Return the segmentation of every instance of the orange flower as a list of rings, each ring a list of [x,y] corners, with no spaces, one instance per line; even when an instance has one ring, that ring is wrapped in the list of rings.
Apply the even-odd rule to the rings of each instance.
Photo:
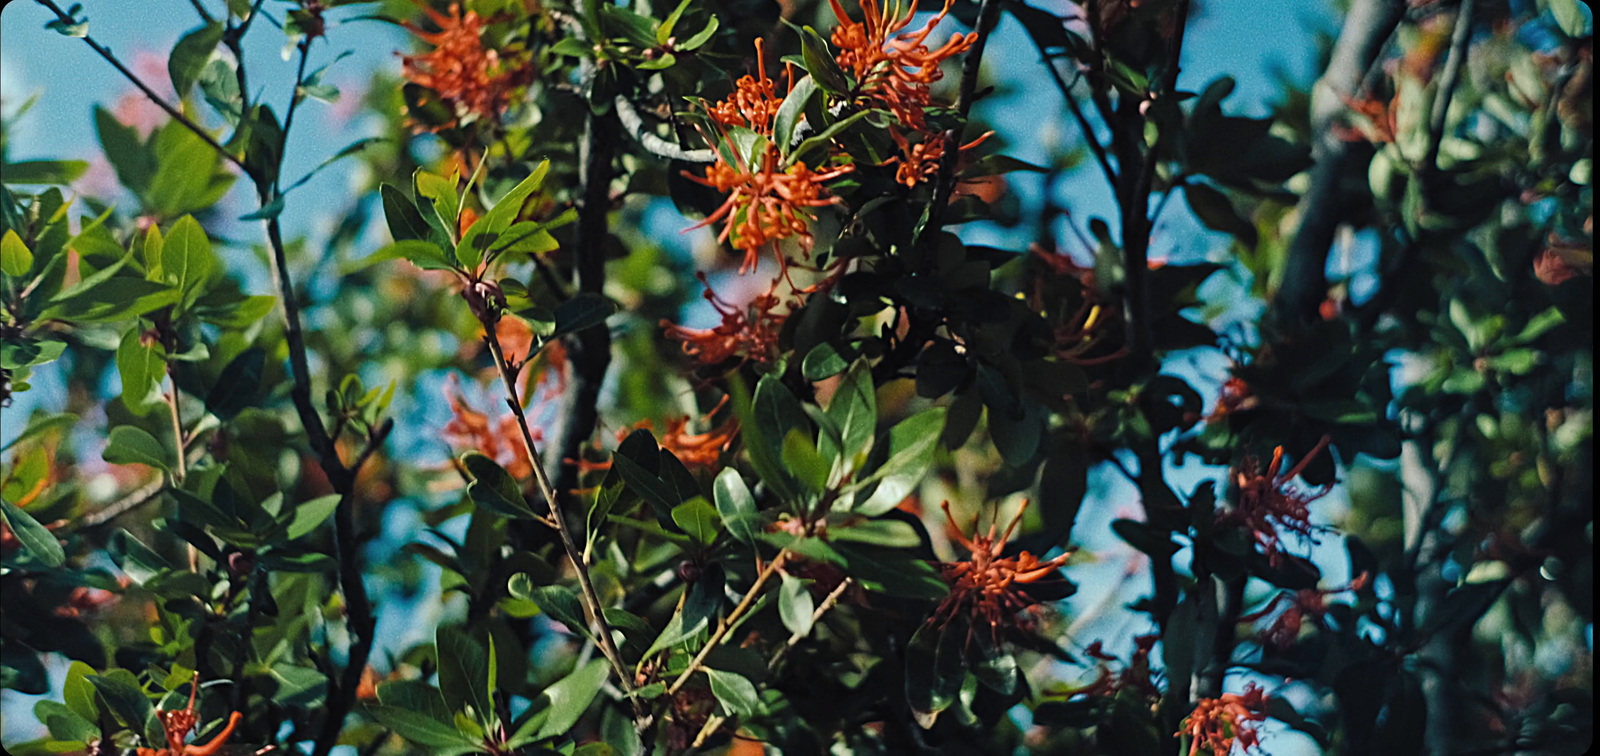
[[[806,222],[814,218],[804,209],[838,204],[839,199],[827,195],[821,184],[854,169],[849,165],[817,173],[801,161],[784,169],[777,144],[771,142],[773,117],[783,101],[776,94],[774,83],[767,77],[761,42],[757,39],[758,78],[743,76],[727,99],[710,108],[710,115],[719,128],[746,127],[767,138],[757,154],[744,155],[724,131],[716,161],[706,168],[704,178],[684,171],[684,177],[729,195],[716,211],[690,228],[700,228],[722,220],[724,228],[717,238],[746,253],[739,272],[746,273],[757,265],[759,250],[769,243],[796,236],[808,255],[813,241]],[[787,263],[780,252],[776,257],[781,267]],[[732,154],[735,164],[729,165],[725,156]]]
[[[446,394],[454,414],[443,430],[444,441],[459,451],[475,450],[492,459],[503,467],[514,477],[520,479],[532,473],[531,463],[515,416],[505,415],[492,425],[487,414],[476,410],[468,404],[452,376],[451,380],[453,391],[447,389]],[[540,429],[532,429],[535,442],[542,440]]]
[[[1398,129],[1397,116],[1399,108],[1399,94],[1397,93],[1389,103],[1371,98],[1356,99],[1344,97],[1344,103],[1364,122],[1355,126],[1335,126],[1335,133],[1344,141],[1367,141],[1380,144],[1394,142]]]
[[[502,58],[498,50],[485,48],[482,38],[485,22],[476,12],[468,11],[463,15],[460,4],[452,4],[448,15],[441,14],[424,5],[423,9],[440,31],[429,33],[409,23],[403,25],[424,41],[434,46],[433,50],[423,54],[402,57],[402,71],[404,79],[437,92],[446,103],[453,107],[458,120],[470,116],[494,120],[504,111],[513,91],[531,82],[533,75],[532,58],[522,52]]]
[[[1152,673],[1150,665],[1150,655],[1160,635],[1149,634],[1134,637],[1136,648],[1128,662],[1119,673],[1113,673],[1108,663],[1121,661],[1118,658],[1105,652],[1102,647],[1102,641],[1094,641],[1085,651],[1086,655],[1099,661],[1099,674],[1096,680],[1087,687],[1071,691],[1073,694],[1082,693],[1090,696],[1113,697],[1122,690],[1133,690],[1151,701],[1158,701],[1161,695],[1159,688],[1152,680]]]
[[[947,501],[941,504],[957,541],[969,551],[969,561],[940,564],[940,568],[951,587],[950,593],[933,613],[929,623],[947,624],[963,612],[969,615],[969,643],[974,628],[980,623],[989,625],[992,638],[998,643],[1002,628],[1012,626],[1017,613],[1038,603],[1019,586],[1054,576],[1070,557],[1070,552],[1042,562],[1025,550],[1012,557],[1000,557],[1029,503],[1024,499],[1023,506],[998,541],[995,537],[997,523],[992,523],[987,535],[965,536],[955,522]]]
[[[198,721],[195,704],[199,684],[197,672],[191,684],[191,694],[186,708],[174,711],[157,710],[156,714],[164,729],[167,747],[162,749],[136,748],[137,756],[211,756],[220,750],[237,726],[243,716],[238,712],[232,712],[225,727],[206,745],[185,744],[186,737],[196,728]]]
[[[944,144],[942,139],[935,135],[926,136],[923,140],[917,143],[911,143],[896,130],[890,129],[890,136],[901,149],[901,156],[889,159],[901,162],[896,175],[897,182],[912,188],[918,183],[934,178],[938,173],[944,154]],[[958,152],[964,152],[985,142],[995,132],[989,131],[968,143],[959,147]]]
[[[702,434],[687,433],[688,415],[668,421],[666,432],[660,435],[659,442],[661,447],[672,452],[687,466],[714,467],[720,460],[722,455],[731,445],[739,430],[739,422],[730,415],[718,426]],[[707,415],[708,419],[728,403],[727,395]]]
[[[940,12],[919,31],[903,32],[915,15],[916,3],[881,8],[876,0],[863,0],[861,4],[864,15],[863,22],[852,21],[837,0],[829,0],[839,24],[832,32],[831,41],[839,50],[835,57],[837,63],[856,79],[858,91],[894,113],[901,122],[916,131],[928,131],[924,111],[930,102],[930,85],[942,78],[941,64],[951,56],[965,52],[978,39],[976,34],[955,34],[942,46],[930,50],[925,41],[948,13],[954,0],[947,0]]]
[[[786,316],[774,312],[780,299],[774,294],[778,281],[765,293],[755,297],[747,307],[734,306],[717,296],[710,286],[704,273],[698,273],[698,277],[706,288],[704,296],[722,316],[722,324],[710,329],[693,329],[673,324],[665,320],[661,322],[668,338],[682,341],[684,352],[703,364],[716,365],[735,357],[763,362],[772,360],[777,353],[779,332]]]
[[[1254,396],[1250,386],[1241,378],[1234,376],[1225,381],[1220,390],[1217,405],[1209,415],[1205,418],[1208,423],[1218,421],[1235,412],[1251,410],[1259,406],[1260,400]]]
[[[1279,649],[1286,649],[1298,639],[1304,620],[1308,617],[1319,626],[1324,626],[1324,617],[1327,611],[1327,597],[1337,593],[1362,590],[1370,581],[1370,573],[1363,572],[1344,588],[1326,589],[1304,589],[1291,594],[1279,593],[1262,610],[1238,617],[1241,622],[1252,622],[1272,615],[1279,605],[1288,597],[1288,606],[1274,617],[1262,634],[1262,640]]]
[[[1243,749],[1259,748],[1258,724],[1266,719],[1266,698],[1263,690],[1250,683],[1243,694],[1224,693],[1219,699],[1201,699],[1194,710],[1181,724],[1182,729],[1176,735],[1191,737],[1189,756],[1197,756],[1203,747],[1213,756],[1228,756],[1237,741]]]
[[[1251,530],[1262,550],[1274,564],[1281,561],[1281,528],[1310,539],[1317,528],[1309,522],[1309,503],[1326,495],[1331,489],[1331,484],[1310,492],[1301,490],[1292,483],[1311,461],[1328,446],[1330,439],[1325,437],[1292,468],[1280,474],[1283,460],[1283,447],[1277,447],[1265,474],[1254,472],[1254,460],[1245,461],[1250,471],[1239,470],[1234,473],[1239,490],[1238,502],[1232,510],[1219,515],[1218,519],[1240,523]]]

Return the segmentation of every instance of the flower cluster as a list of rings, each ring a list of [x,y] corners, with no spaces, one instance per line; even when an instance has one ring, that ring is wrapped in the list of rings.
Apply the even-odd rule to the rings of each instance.
[[[862,0],[864,19],[859,22],[851,20],[837,0],[829,0],[838,22],[831,35],[832,44],[839,49],[835,57],[837,63],[855,78],[858,92],[890,111],[903,124],[916,131],[929,133],[925,112],[930,103],[930,86],[942,78],[941,64],[947,59],[968,50],[977,40],[977,34],[955,34],[938,48],[930,49],[926,41],[934,29],[949,13],[954,0],[946,0],[942,9],[919,30],[905,32],[915,13],[915,3],[884,8],[875,0]]]
[[[1182,723],[1178,735],[1190,737],[1188,756],[1197,756],[1203,749],[1213,756],[1229,756],[1236,741],[1244,749],[1259,748],[1258,725],[1267,718],[1266,693],[1252,684],[1241,694],[1224,693],[1217,699],[1205,698],[1200,700],[1194,710]]]
[[[941,505],[958,541],[970,554],[968,561],[941,564],[940,569],[951,588],[949,595],[941,602],[929,622],[945,625],[964,613],[969,621],[969,641],[973,630],[979,623],[989,625],[992,639],[998,643],[1002,629],[1011,626],[1017,613],[1038,602],[1022,590],[1021,586],[1054,576],[1070,556],[1070,552],[1042,562],[1025,550],[1011,557],[1001,557],[1006,545],[1027,507],[1026,500],[1001,537],[995,537],[997,523],[992,523],[987,535],[965,536],[955,522],[947,501]]]
[[[482,37],[486,23],[475,11],[463,13],[460,4],[451,4],[448,15],[421,6],[440,31],[429,32],[408,23],[404,26],[435,49],[422,54],[402,57],[402,74],[406,80],[435,91],[455,112],[457,122],[470,116],[482,119],[495,119],[504,111],[513,91],[531,82],[533,75],[532,58],[524,53],[502,57],[499,51],[486,47]]]
[[[774,311],[781,302],[775,293],[777,280],[767,292],[755,297],[747,307],[736,306],[722,299],[712,290],[704,273],[697,276],[705,287],[704,296],[722,317],[722,323],[710,329],[691,329],[663,320],[661,324],[668,338],[682,341],[684,352],[702,364],[717,365],[735,357],[767,363],[777,355],[779,333],[786,315]]]
[[[1312,537],[1316,529],[1309,521],[1309,504],[1331,491],[1331,484],[1314,491],[1303,491],[1293,482],[1311,461],[1328,446],[1330,439],[1325,437],[1291,469],[1280,472],[1283,464],[1283,447],[1277,447],[1265,473],[1256,473],[1254,460],[1247,460],[1235,473],[1238,495],[1237,504],[1229,511],[1220,514],[1217,519],[1242,525],[1251,531],[1262,551],[1275,564],[1281,561],[1282,529],[1307,538]]]
[[[1271,621],[1262,633],[1262,641],[1276,648],[1285,650],[1296,641],[1307,618],[1319,626],[1324,626],[1324,617],[1328,610],[1327,598],[1334,594],[1364,589],[1370,583],[1370,574],[1363,572],[1345,587],[1332,589],[1305,589],[1290,593],[1279,593],[1261,610],[1239,617],[1241,622],[1252,622],[1271,616]],[[1286,599],[1288,604],[1280,611],[1276,610]]]
[[[456,450],[475,450],[494,460],[514,477],[520,479],[532,473],[531,463],[516,418],[511,415],[502,416],[497,423],[491,423],[488,415],[473,408],[466,400],[452,376],[452,386],[446,393],[453,416],[443,429],[443,439]],[[535,428],[533,434],[536,442],[542,440],[540,430]]]
[[[186,708],[172,711],[157,709],[156,715],[164,731],[168,747],[160,749],[140,748],[136,749],[137,756],[214,756],[224,745],[243,717],[239,712],[232,712],[225,727],[206,745],[186,744],[186,739],[199,723],[195,705],[199,685],[197,672],[191,685],[190,697]]]
[[[1249,384],[1241,378],[1235,376],[1227,379],[1220,388],[1217,404],[1210,414],[1204,418],[1209,423],[1223,420],[1233,413],[1254,409],[1260,405],[1260,399],[1255,397]]]
[[[761,42],[757,39],[758,76],[742,76],[727,99],[708,108],[712,120],[721,133],[716,160],[706,168],[704,177],[685,172],[684,177],[728,195],[713,213],[691,228],[697,228],[720,222],[724,225],[717,239],[744,252],[740,274],[756,268],[760,250],[768,244],[795,237],[808,254],[813,241],[807,222],[813,219],[807,208],[830,206],[840,201],[828,194],[822,184],[854,169],[849,165],[817,172],[801,161],[785,166],[778,145],[773,142],[772,121],[783,100],[777,93],[775,83],[768,77]],[[726,132],[727,128],[747,128],[763,137],[748,156]],[[787,265],[783,254],[775,249],[780,266]]]
[[[1135,650],[1127,663],[1120,672],[1114,673],[1109,665],[1114,662],[1121,662],[1118,658],[1104,651],[1102,641],[1096,640],[1085,650],[1084,654],[1099,661],[1099,672],[1095,681],[1089,685],[1073,692],[1086,694],[1092,697],[1114,697],[1122,690],[1132,690],[1149,701],[1159,701],[1161,694],[1159,687],[1155,684],[1150,663],[1150,657],[1155,644],[1161,637],[1156,634],[1149,634],[1134,637]]]

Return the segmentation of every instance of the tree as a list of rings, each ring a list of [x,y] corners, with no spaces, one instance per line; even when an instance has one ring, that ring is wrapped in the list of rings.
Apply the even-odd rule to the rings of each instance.
[[[1095,0],[1061,14],[1013,0],[927,6],[800,2],[556,3],[192,2],[199,21],[169,53],[170,99],[96,40],[80,7],[39,0],[64,44],[86,44],[165,115],[148,136],[101,108],[94,125],[125,196],[116,202],[65,193],[85,163],[0,159],[5,426],[0,654],[5,689],[35,695],[39,739],[7,744],[12,753],[331,753],[729,752],[1210,754],[1288,752],[1272,721],[1329,753],[1579,753],[1592,740],[1592,13],[1574,0],[1511,4],[1354,0],[1317,81],[1259,119],[1232,111],[1230,78],[1201,84],[1180,75],[1191,2]],[[303,178],[284,174],[298,111],[337,96],[325,51],[384,19],[416,37],[397,78],[379,73],[363,103],[386,133],[335,151]],[[1037,167],[1012,157],[972,108],[989,90],[1037,64],[1054,80],[1081,143]],[[1050,188],[1082,160],[1114,190],[1117,218],[1080,221],[1053,198],[1023,217],[1007,193],[1008,173],[1036,172]],[[327,166],[353,164],[365,185],[326,241],[287,237],[283,218],[313,211],[294,192]],[[1108,600],[1139,629],[1129,636],[1082,634],[1096,609],[1070,602],[1104,542],[1106,528],[1138,558]],[[1165,259],[1151,247],[1155,221],[1179,192],[1212,243],[1205,259]],[[718,252],[687,261],[669,252],[648,210],[667,200],[714,234]],[[293,82],[249,79],[250,42],[292,53]],[[1023,251],[973,243],[963,229],[996,222],[1028,229],[1038,241]],[[47,370],[68,387],[64,406],[24,416],[30,377]],[[991,52],[991,31],[1008,15],[1025,29],[1039,62]],[[253,195],[253,241],[222,232],[234,184]],[[1330,250],[1366,238],[1373,262],[1329,280]],[[1102,472],[1137,491],[1139,511],[1107,519]],[[1227,379],[1213,382],[1184,366],[1197,355],[1226,357]],[[262,87],[289,92],[280,118]],[[222,248],[254,248],[260,268]]]

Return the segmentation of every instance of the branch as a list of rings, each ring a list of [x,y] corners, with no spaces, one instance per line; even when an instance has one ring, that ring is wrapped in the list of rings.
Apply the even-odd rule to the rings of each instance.
[[[611,361],[611,337],[607,327],[598,326],[569,337],[566,341],[572,372],[562,404],[565,409],[550,445],[555,451],[542,473],[556,481],[549,498],[552,509],[560,507],[556,493],[579,488],[579,472],[576,463],[583,447],[597,428],[599,394]],[[578,293],[603,294],[606,273],[605,260],[613,160],[620,137],[617,118],[590,112],[580,151],[580,201],[572,254],[576,289]]]
[[[686,150],[649,131],[631,101],[619,94],[613,100],[619,122],[624,130],[647,151],[658,156],[674,160],[697,163],[711,163],[716,161],[716,152],[711,149]]]
[[[834,589],[814,611],[811,616],[811,622],[813,626],[834,606],[842,595],[852,584],[852,579],[846,578]],[[696,736],[691,745],[691,749],[699,749],[717,731],[727,718],[719,715],[712,715],[706,722]],[[774,671],[784,656],[805,637],[805,633],[793,632],[783,647],[779,649],[769,661],[767,667],[769,672]]]
[[[1314,164],[1310,172],[1310,184],[1297,209],[1299,224],[1290,243],[1283,279],[1271,304],[1280,323],[1313,322],[1319,318],[1319,309],[1327,291],[1326,270],[1327,258],[1337,230],[1346,215],[1348,198],[1340,191],[1340,182],[1352,157],[1352,145],[1340,139],[1335,132],[1336,118],[1345,109],[1344,99],[1355,96],[1365,76],[1404,15],[1406,4],[1403,0],[1354,0],[1332,53],[1328,68],[1313,87],[1311,113],[1312,153]]]
[[[787,559],[787,549],[780,551],[774,558],[758,575],[756,580],[732,612],[722,620],[717,629],[684,670],[665,691],[665,696],[670,697],[680,690],[703,664],[705,659],[721,642],[737,621],[750,607],[765,584]]]
[[[187,117],[178,109],[167,102],[135,74],[127,68],[106,48],[86,34],[82,40],[115,68],[150,100],[176,121],[197,135],[222,157],[248,174],[249,172],[242,160],[223,147],[211,134]],[[75,19],[66,13],[52,0],[34,0],[51,11],[64,23],[74,23]]]
[[[973,33],[978,37],[964,59],[956,107],[958,114],[958,124],[938,137],[943,140],[943,151],[933,195],[928,210],[928,220],[921,233],[924,238],[932,238],[929,233],[938,231],[942,226],[942,218],[954,192],[961,137],[967,123],[979,77],[981,61],[989,35],[997,23],[1000,7],[998,0],[982,0]]]
[[[1081,107],[1071,92],[1071,85],[1064,80],[1040,41],[1035,39],[1035,44],[1041,55],[1041,62],[1050,73],[1053,80],[1098,163],[1109,185],[1114,188],[1117,184],[1116,172],[1111,164],[1106,150],[1099,140]]]
[[[589,568],[567,522],[553,486],[540,459],[516,386],[516,378],[505,356],[493,323],[484,318],[485,340],[500,375],[507,394],[507,401],[517,421],[540,494],[545,499],[565,550],[575,569],[581,590],[581,597],[591,629],[595,632],[597,644],[617,676],[618,685],[632,703],[637,718],[643,715],[642,704],[631,695],[632,687],[628,672],[612,636],[612,630],[603,614],[603,609],[589,572]]]

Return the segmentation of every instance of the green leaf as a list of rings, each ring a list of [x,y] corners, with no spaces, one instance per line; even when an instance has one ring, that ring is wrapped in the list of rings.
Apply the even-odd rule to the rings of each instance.
[[[4,181],[8,184],[39,185],[66,185],[78,179],[87,171],[88,163],[84,161],[68,160],[30,160],[4,164]]]
[[[403,738],[427,749],[434,756],[454,756],[465,753],[479,752],[483,750],[476,740],[461,732],[454,724],[442,722],[421,713],[393,706],[368,703],[365,708],[366,712],[383,725]]]
[[[112,429],[108,436],[107,445],[102,455],[105,461],[115,464],[143,464],[165,471],[171,471],[171,452],[149,433],[135,426],[122,425]]]
[[[344,271],[348,272],[361,269],[380,262],[396,259],[405,259],[423,270],[453,270],[458,267],[456,261],[440,246],[430,241],[416,240],[404,240],[395,242],[380,249],[369,256],[350,264]]]
[[[808,427],[808,421],[798,402],[774,373],[760,378],[746,419],[741,424],[747,451],[760,480],[784,501],[793,503],[799,495],[798,484],[781,462],[784,439],[790,429]]]
[[[286,530],[288,540],[295,540],[312,532],[333,515],[336,510],[341,497],[337,494],[330,494],[303,502],[296,506]]]
[[[154,715],[154,708],[142,689],[137,684],[132,674],[122,670],[114,670],[106,675],[89,675],[85,677],[98,693],[116,719],[126,727],[137,732],[143,732],[146,721]]]
[[[480,724],[490,725],[495,714],[493,699],[494,682],[491,678],[494,652],[492,636],[487,648],[466,632],[449,626],[440,626],[436,633],[436,642],[439,686],[446,703],[457,710],[470,704]]]
[[[1576,0],[1548,0],[1548,7],[1557,24],[1565,35],[1574,39],[1580,39],[1592,35],[1592,9],[1587,8]]]
[[[199,295],[210,278],[215,262],[215,257],[205,231],[192,216],[184,216],[173,225],[162,243],[161,254],[163,278],[179,290],[184,304],[192,303]]]
[[[851,87],[848,76],[839,66],[822,37],[812,27],[805,27],[802,32],[802,53],[805,67],[813,79],[825,92],[838,96],[847,96],[850,92]]]
[[[945,625],[924,624],[914,634],[906,650],[906,664],[905,691],[917,723],[925,729],[932,727],[939,713],[954,703],[965,679],[965,666],[962,659],[965,631],[956,621]]]
[[[184,35],[175,45],[168,60],[168,73],[173,86],[180,99],[186,97],[217,46],[222,41],[223,25],[213,21]]]
[[[495,461],[476,451],[469,451],[460,457],[460,462],[472,479],[467,488],[467,492],[473,503],[486,510],[507,517],[532,519],[536,517],[523,496],[521,485]]]
[[[773,126],[773,140],[778,145],[780,152],[786,155],[793,140],[795,129],[804,117],[804,112],[811,99],[817,95],[817,86],[815,81],[810,75],[806,75],[796,82],[783,101],[774,117]]]
[[[33,421],[17,436],[0,448],[0,452],[7,451],[28,440],[39,436],[56,428],[69,428],[75,425],[79,419],[76,414],[68,413],[44,415]]]
[[[580,332],[589,328],[602,325],[608,317],[617,312],[619,308],[615,302],[601,295],[584,291],[558,306],[555,311],[555,328],[547,340],[553,340],[567,334]]]
[[[603,659],[594,659],[543,691],[539,697],[548,703],[548,718],[538,732],[536,739],[565,735],[570,731],[598,694],[609,673],[608,663]]]
[[[665,46],[672,37],[676,25],[692,0],[682,0],[669,15],[657,28],[655,34],[655,40],[658,45]]]
[[[719,17],[713,15],[708,20],[706,26],[683,42],[677,45],[676,49],[685,52],[693,52],[706,44],[718,29],[720,25]]]
[[[1185,197],[1195,215],[1207,228],[1235,236],[1246,248],[1255,249],[1259,241],[1259,234],[1255,225],[1240,215],[1232,203],[1221,191],[1204,184],[1190,183],[1184,185]]]
[[[996,154],[985,156],[974,161],[961,170],[959,174],[959,178],[979,178],[1003,175],[1011,172],[1022,171],[1042,173],[1048,173],[1050,169],[1029,163],[1007,155]]]
[[[98,137],[104,154],[116,172],[120,182],[137,195],[144,195],[156,170],[156,161],[135,129],[120,122],[111,112],[97,106],[94,110],[94,118]]]
[[[53,568],[61,566],[65,560],[65,553],[55,536],[29,514],[8,500],[0,499],[0,515],[21,546],[36,559],[48,567]]]
[[[933,464],[934,455],[945,419],[946,408],[935,407],[908,418],[890,429],[886,438],[881,438],[876,446],[885,447],[885,462],[872,473],[869,480],[876,480],[877,484],[870,494],[858,499],[853,511],[871,518],[897,507],[922,479]]]
[[[566,626],[572,632],[582,635],[588,635],[588,627],[580,599],[572,589],[557,584],[533,589],[520,596],[534,602],[544,614]],[[512,595],[518,596],[516,583],[512,583]]]
[[[846,374],[830,399],[827,412],[839,429],[843,448],[841,452],[853,469],[855,457],[867,451],[876,431],[877,417],[875,387],[872,381],[870,366],[866,360],[858,360]]]
[[[438,689],[420,680],[398,680],[385,682],[377,686],[377,696],[379,703],[423,714],[440,722],[449,722],[453,715]]]
[[[697,496],[671,509],[671,516],[674,522],[686,533],[697,542],[703,545],[709,545],[714,542],[719,531],[717,510],[702,497]]]
[[[415,203],[395,186],[385,183],[380,186],[380,194],[386,222],[393,240],[397,242],[431,240],[433,229],[423,218]],[[443,257],[442,249],[438,257]]]
[[[160,343],[152,339],[148,345],[144,344],[144,330],[137,325],[123,335],[116,352],[115,359],[122,384],[122,397],[124,405],[137,416],[143,416],[164,404],[161,385],[167,371],[166,354]]]
[[[259,394],[264,372],[266,353],[264,349],[252,346],[227,363],[219,375],[216,383],[203,399],[204,404],[208,410],[222,420],[231,420],[255,401],[255,397]],[[270,305],[271,297],[262,297]]]
[[[802,365],[802,374],[808,381],[819,381],[837,375],[848,368],[849,364],[846,360],[830,342],[822,342],[813,347],[805,356]]]
[[[808,153],[816,149],[828,147],[841,133],[869,115],[872,111],[862,110],[836,122],[829,126],[821,132],[805,139],[792,151],[785,162],[786,166],[793,165]]]
[[[23,276],[31,270],[33,263],[33,254],[15,231],[8,229],[0,239],[0,271],[8,276],[17,277]]]
[[[1167,559],[1178,550],[1179,546],[1171,540],[1170,534],[1147,523],[1123,518],[1112,521],[1112,529],[1120,537],[1136,549],[1158,559]]]
[[[95,697],[95,688],[87,678],[95,673],[93,667],[81,661],[73,660],[70,665],[63,683],[63,699],[68,708],[80,716],[92,722],[99,720],[99,711]]]
[[[705,671],[709,679],[711,691],[721,704],[725,713],[732,716],[748,717],[758,712],[760,704],[759,696],[753,683],[747,678],[741,675],[707,667]]]
[[[829,538],[836,541],[850,541],[894,548],[914,548],[920,544],[921,538],[916,529],[905,521],[893,519],[878,519],[861,521],[829,528],[828,533]]]
[[[830,469],[829,464],[818,452],[816,446],[806,431],[798,428],[790,430],[785,436],[781,453],[781,462],[813,496],[820,495],[826,488]]]
[[[453,175],[447,178],[420,170],[413,176],[417,192],[419,196],[429,200],[438,219],[446,232],[453,236],[459,227],[460,201],[457,191],[460,175]]]
[[[279,705],[305,709],[317,709],[325,703],[328,689],[328,677],[316,669],[280,662],[268,668],[269,677],[276,683],[276,690],[271,693],[271,700]]]
[[[779,593],[778,607],[780,617],[785,627],[794,634],[802,637],[808,635],[813,625],[814,602],[808,586],[810,582],[788,574],[783,574]]]
[[[759,517],[753,496],[738,471],[730,466],[722,470],[713,481],[713,492],[717,510],[728,531],[735,539],[748,544],[754,543],[756,533],[759,529]]]
[[[206,141],[180,124],[170,122],[155,133],[152,143],[156,165],[147,191],[148,209],[167,217],[207,209],[218,202],[235,181],[235,175],[219,170],[220,157]]]

